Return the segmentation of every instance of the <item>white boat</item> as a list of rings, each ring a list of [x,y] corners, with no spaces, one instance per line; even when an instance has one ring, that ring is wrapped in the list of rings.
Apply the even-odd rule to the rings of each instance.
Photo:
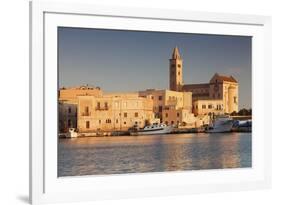
[[[167,126],[166,124],[158,123],[153,123],[152,125],[146,126],[142,129],[137,129],[133,131],[130,132],[131,135],[145,135],[162,134],[167,134],[172,132],[173,130],[173,126]]]
[[[76,133],[75,128],[69,128],[68,132],[66,134],[66,138],[77,138],[78,136],[77,131]]]
[[[234,122],[232,118],[228,116],[217,116],[210,125],[206,132],[211,133],[229,132],[232,130],[233,124]]]

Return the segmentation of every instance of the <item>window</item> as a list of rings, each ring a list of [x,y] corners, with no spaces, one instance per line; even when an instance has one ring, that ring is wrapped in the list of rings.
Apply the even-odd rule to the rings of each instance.
[[[125,111],[124,116],[125,117],[127,117],[127,113]]]
[[[107,119],[106,122],[107,123],[111,123],[111,119]]]
[[[151,96],[152,101],[154,98],[154,96]]]
[[[138,117],[138,112],[135,112],[135,117]]]
[[[97,109],[100,109],[100,102],[97,102]]]
[[[89,129],[90,127],[90,121],[86,121],[86,128]]]
[[[162,106],[159,106],[159,112],[162,112],[163,108]]]
[[[177,113],[177,117],[181,116],[179,115],[181,114]]]
[[[84,109],[85,113],[84,112],[84,116],[89,116],[90,115],[89,111],[89,107],[87,105]]]
[[[208,107],[208,109],[212,109],[213,108],[212,104],[209,104]]]
[[[70,119],[68,121],[68,127],[71,127],[72,125],[72,123]]]
[[[85,108],[85,113],[89,113],[89,107],[87,105]]]
[[[235,95],[234,99],[234,103],[237,103],[237,97]]]
[[[160,102],[162,100],[162,96],[160,96],[158,98]]]
[[[220,93],[218,93],[218,98],[220,98]]]
[[[118,123],[118,119],[116,119],[116,123]]]
[[[180,72],[178,72],[178,75],[180,75]]]
[[[206,105],[202,105],[202,109],[206,109]]]
[[[176,66],[179,68],[181,68],[181,65],[179,64]]]
[[[68,113],[71,113],[71,107],[68,108]]]
[[[126,121],[124,121],[124,125],[126,125]]]
[[[168,121],[165,121],[165,124],[168,125]]]
[[[166,119],[168,117],[168,113],[166,113],[165,115]]]
[[[174,121],[171,121],[172,126],[174,123]]]
[[[99,120],[99,124],[101,124],[101,120]]]
[[[104,107],[105,105],[105,109],[108,109],[108,103],[106,101]]]

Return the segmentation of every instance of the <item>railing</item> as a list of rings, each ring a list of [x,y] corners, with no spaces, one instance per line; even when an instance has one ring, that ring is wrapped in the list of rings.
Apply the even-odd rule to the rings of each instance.
[[[91,112],[84,112],[80,115],[83,116],[90,116],[91,114]]]
[[[107,107],[96,107],[95,110],[100,110],[101,111],[105,110],[109,110],[109,109],[108,105]]]

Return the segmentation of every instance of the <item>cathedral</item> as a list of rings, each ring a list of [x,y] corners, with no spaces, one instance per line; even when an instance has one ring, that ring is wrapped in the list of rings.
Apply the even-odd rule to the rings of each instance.
[[[208,83],[196,84],[183,84],[183,61],[177,47],[175,47],[173,51],[169,66],[169,80],[170,90],[174,91],[183,92],[192,92],[193,112],[195,115],[210,114],[208,113],[219,114],[230,114],[234,112],[238,112],[238,81],[232,76],[226,76],[215,73]]]

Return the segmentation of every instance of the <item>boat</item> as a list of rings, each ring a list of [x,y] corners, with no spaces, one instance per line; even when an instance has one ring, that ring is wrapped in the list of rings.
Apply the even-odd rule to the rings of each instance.
[[[250,119],[248,120],[238,120],[234,122],[232,130],[234,131],[241,132],[251,132],[252,130],[252,120]]]
[[[231,132],[233,125],[234,121],[231,117],[227,116],[217,116],[210,124],[208,128],[207,127],[206,132],[211,133],[216,133],[227,132]]]
[[[142,129],[135,128],[135,129],[130,131],[130,135],[146,135],[163,134],[168,134],[172,132],[173,130],[173,126],[169,126],[165,124],[161,123],[154,123],[151,125],[146,126]]]
[[[65,136],[67,137],[65,138],[77,138],[78,137],[78,133],[75,131],[75,128],[69,128],[69,129]]]

